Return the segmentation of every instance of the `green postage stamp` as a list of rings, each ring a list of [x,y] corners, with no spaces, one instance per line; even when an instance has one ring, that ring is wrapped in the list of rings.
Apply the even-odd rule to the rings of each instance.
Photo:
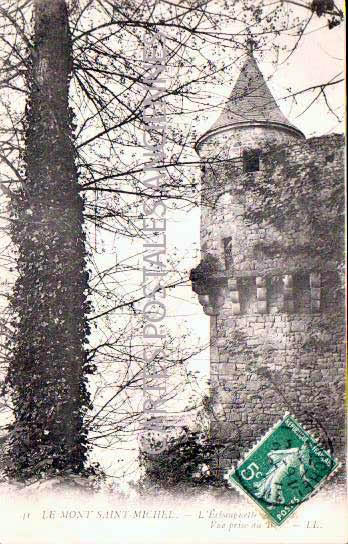
[[[323,484],[339,467],[338,463],[301,425],[293,416],[286,414],[246,456],[236,468],[229,471],[225,476],[228,483],[244,493],[251,499],[266,513],[273,523],[279,526],[291,516],[301,504],[320,488]]]

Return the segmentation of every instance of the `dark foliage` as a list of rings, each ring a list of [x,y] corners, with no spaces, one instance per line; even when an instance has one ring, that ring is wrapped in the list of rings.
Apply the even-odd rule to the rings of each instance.
[[[169,440],[168,447],[163,451],[155,455],[142,452],[140,456],[140,463],[146,472],[142,484],[146,489],[157,489],[176,491],[199,487],[224,487],[224,481],[211,470],[211,465],[213,465],[216,457],[223,446],[219,444],[215,444],[210,441],[207,436],[200,432],[192,431],[185,427],[183,427],[183,434],[178,437],[174,437]]]
[[[26,145],[26,177],[23,188],[12,194],[12,238],[18,250],[18,277],[12,299],[12,306],[15,317],[12,324],[14,331],[11,348],[12,354],[7,379],[12,395],[15,421],[10,430],[10,449],[7,469],[10,476],[22,480],[49,474],[84,473],[87,449],[86,433],[83,427],[83,416],[90,403],[85,376],[93,370],[87,363],[84,346],[89,330],[86,318],[88,303],[86,296],[88,289],[83,226],[83,202],[80,196],[71,131],[71,116],[68,106],[68,91],[71,66],[71,48],[65,1],[36,3],[34,46],[31,56],[32,69],[29,77],[30,97],[27,110]]]

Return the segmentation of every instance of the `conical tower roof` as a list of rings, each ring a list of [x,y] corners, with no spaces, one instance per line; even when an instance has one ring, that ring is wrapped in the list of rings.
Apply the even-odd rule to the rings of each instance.
[[[252,53],[250,53],[246,62],[241,71],[229,98],[227,101],[221,114],[212,126],[198,141],[197,145],[207,138],[211,133],[215,133],[224,127],[251,126],[265,125],[276,126],[297,133],[297,135],[304,137],[303,133],[290,123],[286,117],[281,111],[270,91]]]

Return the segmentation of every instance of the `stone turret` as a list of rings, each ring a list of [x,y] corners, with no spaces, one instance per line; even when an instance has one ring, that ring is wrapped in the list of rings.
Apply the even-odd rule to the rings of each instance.
[[[343,315],[337,270],[341,239],[333,225],[337,225],[336,195],[343,186],[343,138],[339,134],[306,140],[303,134],[287,120],[274,99],[253,56],[249,55],[220,117],[195,145],[203,164],[201,226],[202,261],[191,273],[192,286],[210,320],[211,349],[210,354],[211,393],[210,402],[211,437],[226,447],[217,462],[221,470],[235,461],[288,410],[321,438],[326,447],[334,447],[335,453],[344,449],[344,403],[343,399],[344,363]]]
[[[249,54],[230,96],[225,105],[221,114],[209,130],[200,137],[196,145],[196,149],[200,156],[207,157],[219,155],[220,158],[232,158],[240,156],[247,149],[263,149],[276,144],[290,144],[304,139],[304,134],[290,123],[280,109],[270,91],[253,55]]]

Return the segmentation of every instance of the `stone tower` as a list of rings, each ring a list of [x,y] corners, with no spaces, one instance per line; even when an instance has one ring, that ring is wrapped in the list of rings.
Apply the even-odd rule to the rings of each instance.
[[[238,459],[288,410],[303,423],[338,457],[344,450],[344,368],[343,305],[339,270],[342,257],[343,223],[339,201],[344,181],[343,138],[340,134],[308,139],[286,119],[274,99],[251,52],[243,68],[220,116],[210,129],[197,141],[196,150],[202,160],[201,262],[191,273],[192,285],[206,314],[210,316],[211,354],[210,374],[211,390],[209,405],[212,439],[224,445],[216,465],[222,470]]]

